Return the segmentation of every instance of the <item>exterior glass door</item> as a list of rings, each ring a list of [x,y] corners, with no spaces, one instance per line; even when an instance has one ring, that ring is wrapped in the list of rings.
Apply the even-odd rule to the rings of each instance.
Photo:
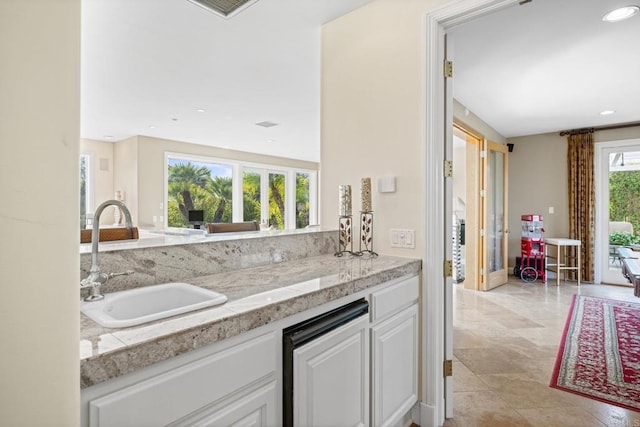
[[[600,157],[600,177],[601,183],[599,211],[602,216],[602,228],[605,232],[601,234],[599,241],[600,245],[600,264],[602,273],[601,282],[610,284],[623,285],[630,285],[622,275],[620,260],[617,253],[618,247],[640,247],[640,145],[629,146],[615,146],[604,148]]]

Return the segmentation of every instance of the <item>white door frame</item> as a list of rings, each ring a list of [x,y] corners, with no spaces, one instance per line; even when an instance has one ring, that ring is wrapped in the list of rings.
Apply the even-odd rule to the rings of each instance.
[[[608,239],[604,230],[608,230],[608,215],[609,195],[605,184],[608,180],[608,168],[603,168],[603,162],[608,160],[608,153],[613,150],[622,151],[629,148],[636,147],[640,147],[640,139],[629,139],[625,140],[620,140],[595,143],[595,159],[594,159],[596,202],[595,233],[595,248],[594,257],[595,261],[594,270],[594,279],[595,283],[601,283],[603,278],[603,271],[605,267],[605,256],[607,256],[607,269],[608,267]],[[621,276],[621,283],[625,282],[624,278]]]
[[[436,245],[426,245],[423,260],[424,299],[427,307],[422,317],[423,334],[422,347],[422,387],[419,423],[422,427],[434,427],[443,425],[446,416],[451,417],[452,405],[445,411],[445,400],[443,370],[443,364],[447,356],[445,346],[445,327],[448,333],[452,334],[451,325],[445,326],[445,313],[452,310],[451,299],[445,298],[445,291],[448,281],[443,276],[443,264],[445,260],[446,239],[451,240],[451,230],[445,230],[445,182],[443,174],[443,162],[445,158],[445,148],[452,149],[451,131],[447,133],[445,129],[452,129],[451,115],[447,120],[445,112],[444,78],[443,74],[444,48],[444,40],[447,29],[485,14],[518,2],[518,0],[464,0],[451,2],[427,14],[425,18],[425,49],[426,54],[424,71],[426,115],[424,129],[426,147],[424,199],[425,203],[424,241],[442,242]],[[446,302],[451,306],[445,307]]]

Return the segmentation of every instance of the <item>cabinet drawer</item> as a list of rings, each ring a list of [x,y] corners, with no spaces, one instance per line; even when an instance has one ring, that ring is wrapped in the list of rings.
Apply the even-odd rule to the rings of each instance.
[[[385,318],[393,314],[404,307],[408,306],[418,301],[419,295],[419,279],[417,275],[413,277],[403,280],[377,292],[372,293],[371,298],[371,311],[372,321],[375,322]]]
[[[124,388],[89,402],[89,426],[110,427],[165,425],[196,411],[268,375],[275,377],[277,346],[274,332],[252,339],[167,372]]]

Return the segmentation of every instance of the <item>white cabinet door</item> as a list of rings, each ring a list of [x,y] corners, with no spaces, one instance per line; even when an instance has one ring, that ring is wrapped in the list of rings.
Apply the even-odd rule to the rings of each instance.
[[[307,427],[318,426],[369,426],[369,355],[368,316],[363,316],[294,350],[294,425]]]
[[[227,404],[235,404],[234,398],[243,403],[246,396],[270,380],[276,382],[278,342],[274,333],[269,333],[264,335],[245,341],[182,366],[134,383],[92,400],[88,401],[90,427],[128,427],[161,426],[199,414],[220,403]],[[265,401],[269,401],[269,412],[273,414],[276,400],[264,397]],[[238,414],[247,412],[243,408]]]
[[[276,381],[272,381],[248,393],[240,395],[219,403],[213,407],[200,411],[170,425],[170,427],[217,427],[221,426],[242,427],[260,427],[275,426],[279,424],[276,420]]]
[[[418,384],[418,305],[414,304],[405,310],[372,328],[372,361],[373,419],[372,426],[386,426],[395,424],[410,410],[417,400]]]

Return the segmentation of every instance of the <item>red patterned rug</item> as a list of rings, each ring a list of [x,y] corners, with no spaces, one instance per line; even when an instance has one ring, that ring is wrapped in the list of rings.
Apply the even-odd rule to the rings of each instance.
[[[640,412],[640,304],[592,297],[574,295],[558,354],[550,386],[559,389],[632,410]]]

